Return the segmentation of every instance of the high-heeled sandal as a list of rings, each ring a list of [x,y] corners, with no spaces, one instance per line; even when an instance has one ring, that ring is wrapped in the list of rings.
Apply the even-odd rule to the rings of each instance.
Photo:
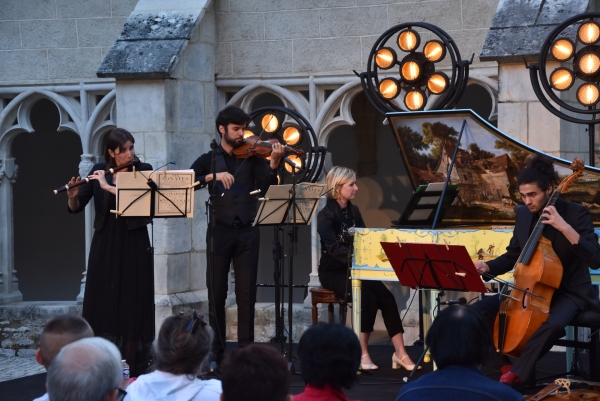
[[[409,371],[413,370],[415,366],[415,364],[409,365],[404,363],[403,361],[407,356],[408,358],[408,354],[403,357],[400,359],[397,357],[395,353],[392,356],[392,369],[400,369],[400,366],[401,367]],[[417,370],[421,370],[423,368],[419,365]]]
[[[377,370],[378,368],[378,366],[372,363],[368,364],[363,364],[362,361],[359,366],[360,371],[361,370]],[[369,356],[369,354],[365,354],[361,356],[361,361],[364,357]]]

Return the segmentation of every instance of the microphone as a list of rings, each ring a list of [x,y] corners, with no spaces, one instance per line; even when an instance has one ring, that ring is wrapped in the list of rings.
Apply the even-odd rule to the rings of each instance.
[[[282,160],[289,165],[294,169],[299,172],[303,172],[304,170],[304,169],[297,165],[288,158],[286,157],[285,156]]]
[[[457,300],[452,300],[441,302],[440,301],[440,306],[443,305],[463,305],[467,303],[467,301],[465,297],[461,297]]]
[[[211,140],[210,148],[214,150],[217,149],[218,145],[215,139],[213,138],[212,142]]]

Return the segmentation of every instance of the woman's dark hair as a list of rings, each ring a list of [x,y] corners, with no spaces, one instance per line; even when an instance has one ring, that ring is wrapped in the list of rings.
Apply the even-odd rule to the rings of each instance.
[[[236,350],[226,356],[221,367],[221,378],[224,401],[247,400],[276,401],[284,401],[289,393],[290,375],[286,360],[276,349],[265,345],[253,344]]]
[[[122,153],[125,149],[125,144],[129,141],[135,144],[135,140],[132,134],[126,130],[121,128],[116,128],[108,133],[104,139],[104,158],[107,164],[108,168],[115,166],[115,162],[114,158],[109,155],[109,150],[115,151],[118,147]]]
[[[440,369],[450,365],[482,365],[485,361],[492,343],[491,333],[479,311],[472,306],[457,305],[446,308],[439,313],[434,320],[426,336],[426,343],[430,348],[431,356]]]
[[[190,375],[196,375],[202,363],[209,352],[212,340],[213,333],[204,315],[198,315],[195,311],[191,312],[183,312],[176,316],[171,316],[166,319],[161,326],[154,348],[155,356],[155,369],[177,375],[189,374]]]
[[[527,166],[518,174],[517,181],[517,187],[518,187],[524,184],[536,184],[543,192],[559,182],[558,175],[554,169],[553,163],[552,159],[544,155],[537,155],[528,161]]]
[[[227,127],[229,124],[244,125],[248,124],[253,118],[243,110],[237,107],[233,106],[229,106],[220,111],[216,119],[216,127],[218,132],[221,125],[227,130]]]
[[[341,324],[333,324],[317,323],[304,332],[299,342],[298,351],[301,367],[302,376],[306,384],[310,384],[317,387],[328,385],[336,389],[349,388],[358,380],[357,372],[359,367],[361,355],[361,348],[358,338],[354,332]]]

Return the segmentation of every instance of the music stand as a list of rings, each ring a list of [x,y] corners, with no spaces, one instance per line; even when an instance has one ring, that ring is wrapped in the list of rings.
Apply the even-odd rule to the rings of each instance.
[[[439,311],[440,299],[444,294],[444,290],[466,292],[476,292],[485,293],[486,289],[466,248],[461,245],[426,243],[390,242],[381,242],[381,245],[402,285],[416,289],[433,289],[441,291],[436,298],[436,306]],[[423,352],[409,376],[404,378],[405,383],[409,381],[413,376],[428,350],[428,345]]]
[[[200,183],[194,181],[194,170],[165,170],[161,172],[149,172],[136,171],[119,173],[117,182],[116,209],[110,212],[123,217],[149,217],[151,226],[151,240],[150,244],[151,264],[151,270],[154,276],[154,228],[153,223],[155,218],[186,217],[193,218],[193,199],[194,193],[193,188]],[[154,292],[154,277],[153,280],[153,294]]]
[[[280,298],[280,291],[283,292],[283,285],[281,281],[281,247],[278,233],[282,225],[293,225],[290,235],[293,250],[290,253],[289,267],[290,265],[288,292],[288,337],[289,341],[288,360],[291,372],[295,373],[293,366],[292,349],[293,340],[292,333],[292,315],[293,299],[292,295],[293,285],[293,256],[295,252],[296,225],[309,225],[313,217],[324,189],[325,184],[301,183],[299,184],[271,185],[263,198],[259,199],[259,207],[253,225],[270,225],[274,226],[275,239],[273,252],[274,256],[275,270],[274,274],[275,290],[276,338],[281,344],[281,351],[285,356],[283,329],[283,324],[280,307],[283,297]]]

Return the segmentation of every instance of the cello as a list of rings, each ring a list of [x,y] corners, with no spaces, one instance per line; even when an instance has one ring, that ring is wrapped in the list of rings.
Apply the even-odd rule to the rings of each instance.
[[[550,305],[554,292],[560,285],[563,273],[563,266],[553,249],[550,241],[542,235],[545,217],[542,213],[518,258],[513,274],[515,281],[514,286],[509,287],[505,286],[501,294],[502,299],[499,311],[494,326],[494,341],[497,351],[503,354],[515,357],[520,356],[528,340],[549,317]],[[574,172],[562,181],[552,194],[545,207],[554,206],[560,194],[568,192],[571,185],[583,174],[584,168],[583,162],[576,157],[570,167]]]

